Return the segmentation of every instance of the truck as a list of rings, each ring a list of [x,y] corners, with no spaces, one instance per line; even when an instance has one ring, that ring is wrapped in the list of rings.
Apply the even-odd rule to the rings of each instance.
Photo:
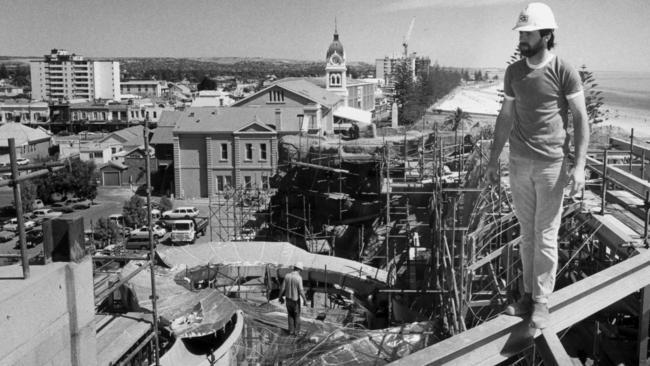
[[[170,229],[171,232],[170,239],[173,244],[180,243],[189,243],[193,244],[200,234],[204,235],[209,221],[207,217],[194,217],[196,218],[184,219],[172,219],[162,220]]]

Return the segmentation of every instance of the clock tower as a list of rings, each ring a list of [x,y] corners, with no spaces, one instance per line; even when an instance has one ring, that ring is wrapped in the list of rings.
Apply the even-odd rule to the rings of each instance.
[[[346,76],[347,69],[344,51],[342,43],[339,41],[339,37],[336,24],[335,27],[335,31],[333,36],[333,40],[329,46],[326,55],[326,90],[341,95],[344,99],[344,105],[347,105],[347,99],[348,93],[347,89]]]

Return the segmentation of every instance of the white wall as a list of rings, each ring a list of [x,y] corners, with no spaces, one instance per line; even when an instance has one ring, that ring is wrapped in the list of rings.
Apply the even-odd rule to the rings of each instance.
[[[36,62],[32,61],[30,64],[30,72],[32,95],[32,100],[43,100],[45,96],[44,84],[41,83],[41,78],[43,78],[43,62]]]
[[[101,99],[120,99],[120,71],[119,62],[115,61],[93,61],[94,75],[94,98]]]

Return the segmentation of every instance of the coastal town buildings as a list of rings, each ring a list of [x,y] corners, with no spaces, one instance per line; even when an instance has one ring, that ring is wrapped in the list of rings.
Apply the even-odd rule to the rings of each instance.
[[[45,55],[43,59],[30,61],[32,100],[43,100],[47,101],[56,100],[87,99],[85,100],[101,99],[120,100],[120,65],[118,61],[102,60],[91,60],[62,49],[52,49],[50,55]]]
[[[17,122],[29,125],[46,125],[50,118],[50,109],[48,103],[44,102],[30,101],[22,99],[18,99],[16,100],[7,100],[3,102],[0,102],[0,124],[11,122]]]

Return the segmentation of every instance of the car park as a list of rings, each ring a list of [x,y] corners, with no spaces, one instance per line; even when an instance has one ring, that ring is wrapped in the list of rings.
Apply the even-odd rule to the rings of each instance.
[[[2,228],[4,231],[8,231],[17,232],[18,230],[18,220],[17,218],[13,218],[8,221],[8,222],[4,224]],[[31,220],[25,219],[23,221],[25,231],[27,231],[31,230],[36,227],[36,222],[35,222]]]
[[[186,206],[188,207],[178,207],[169,211],[165,211],[162,215],[164,219],[172,219],[189,218],[193,218],[199,216],[199,210],[194,207]]]

